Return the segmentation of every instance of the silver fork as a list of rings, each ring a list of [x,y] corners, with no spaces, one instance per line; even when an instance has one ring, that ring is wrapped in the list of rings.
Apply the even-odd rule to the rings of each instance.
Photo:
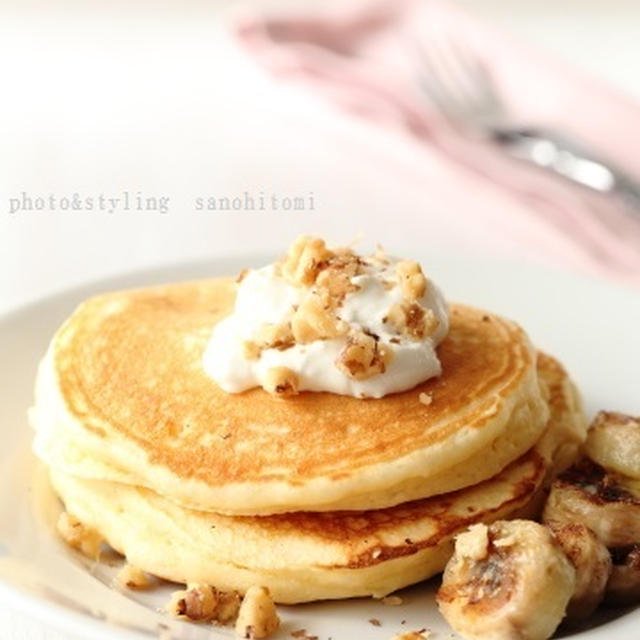
[[[479,135],[493,142],[512,156],[558,175],[574,183],[601,194],[618,196],[630,206],[635,214],[640,214],[640,184],[612,163],[593,152],[578,142],[550,128],[514,124],[488,70],[480,58],[468,48],[446,36],[435,36],[417,45],[420,63],[419,76],[420,86],[453,127],[467,135]]]

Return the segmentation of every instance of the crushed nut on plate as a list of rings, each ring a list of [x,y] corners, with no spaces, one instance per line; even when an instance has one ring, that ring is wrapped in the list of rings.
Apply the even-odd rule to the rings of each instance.
[[[152,578],[144,571],[130,564],[126,563],[115,576],[120,585],[131,589],[142,590],[150,588],[153,584]]]
[[[70,546],[78,550],[85,555],[93,559],[99,559],[101,545],[104,539],[96,530],[86,525],[72,515],[66,512],[62,512],[57,522],[57,530],[64,541]]]
[[[176,617],[183,617],[193,621],[199,621],[216,622],[220,624],[227,624],[236,619],[240,607],[241,597],[236,591],[218,591],[215,587],[206,584],[190,583],[185,590],[181,590],[174,592],[165,608],[168,613]]]
[[[222,625],[229,624],[236,620],[240,607],[242,599],[239,593],[235,591],[218,591],[218,602],[214,621]]]
[[[430,393],[422,392],[419,395],[419,402],[425,405],[431,405],[433,401],[433,397]]]
[[[189,583],[186,590],[180,590],[172,593],[170,600],[166,607],[167,612],[176,617],[184,617],[196,621],[208,621],[214,618],[218,602],[218,595],[216,589],[210,585],[194,583]]]
[[[240,607],[235,629],[237,636],[251,640],[257,640],[269,637],[279,626],[280,622],[275,605],[270,595],[269,590],[265,587],[252,586],[246,593]]]

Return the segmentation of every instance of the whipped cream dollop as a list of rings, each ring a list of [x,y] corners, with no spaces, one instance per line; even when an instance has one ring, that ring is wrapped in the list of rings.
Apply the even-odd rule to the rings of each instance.
[[[449,330],[448,309],[443,296],[434,283],[425,277],[419,264],[387,256],[380,250],[365,258],[348,249],[329,249],[321,239],[303,236],[292,245],[286,257],[280,262],[244,273],[239,279],[234,311],[215,326],[203,357],[204,369],[225,392],[236,393],[260,386],[277,395],[288,396],[302,391],[331,392],[336,394],[376,398],[409,389],[442,372],[436,349]]]

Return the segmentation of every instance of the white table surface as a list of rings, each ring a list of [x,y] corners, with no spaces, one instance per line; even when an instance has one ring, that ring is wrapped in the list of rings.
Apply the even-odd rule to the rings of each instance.
[[[222,254],[280,248],[283,240],[318,223],[311,212],[265,216],[196,214],[193,210],[194,196],[265,189],[284,195],[315,195],[319,208],[351,211],[350,190],[341,189],[343,180],[365,192],[370,178],[366,167],[347,176],[331,174],[332,152],[317,139],[313,167],[295,162],[313,132],[305,132],[282,145],[281,134],[291,126],[272,87],[245,61],[232,56],[220,36],[219,9],[231,2],[154,3],[152,12],[142,1],[111,3],[108,10],[97,3],[54,0],[46,4],[0,2],[0,161],[0,313],[53,291],[119,271]],[[465,0],[461,3],[601,77],[640,99],[640,45],[636,35],[640,19],[640,3],[634,0],[529,0],[516,3],[505,0]],[[20,193],[123,192],[161,195],[169,192],[180,212],[123,216],[8,215],[8,199]],[[384,217],[397,194],[368,203],[366,219],[346,215],[323,227],[330,237],[373,230],[373,237],[393,238],[395,233]],[[0,637],[10,640],[61,640],[68,637],[0,606]]]

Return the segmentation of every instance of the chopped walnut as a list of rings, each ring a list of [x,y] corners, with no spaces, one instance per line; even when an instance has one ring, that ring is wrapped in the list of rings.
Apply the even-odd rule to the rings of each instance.
[[[290,347],[295,343],[290,324],[286,323],[281,324],[267,324],[263,325],[254,337],[254,341],[263,348],[273,348],[283,350]]]
[[[241,598],[239,593],[235,591],[231,591],[227,592],[218,592],[218,604],[216,610],[215,620],[222,625],[229,624],[237,618],[241,602]]]
[[[186,590],[182,590],[172,593],[170,600],[166,607],[167,612],[176,617],[185,617],[191,620],[198,621],[207,621],[212,620],[215,616],[218,600],[218,596],[214,587],[206,584],[192,583],[188,585]]]
[[[307,296],[295,312],[292,318],[291,324],[293,335],[296,343],[303,344],[319,340],[334,338],[344,334],[347,329],[347,324],[338,319],[332,311],[324,306],[318,295],[312,294]]]
[[[131,589],[142,590],[150,588],[153,585],[153,581],[147,573],[136,567],[127,563],[121,569],[117,574],[116,578],[120,585]]]
[[[243,350],[245,358],[249,360],[255,360],[260,357],[262,350],[272,348],[282,350],[288,349],[295,344],[295,342],[290,323],[273,324],[269,322],[260,327],[252,339],[243,343]]]
[[[349,249],[336,250],[336,254],[327,260],[317,278],[316,285],[318,292],[322,299],[323,304],[331,308],[335,308],[341,304],[347,294],[356,291],[359,287],[351,281],[353,277],[362,273],[363,260]]]
[[[423,392],[422,391],[419,395],[419,402],[427,406],[432,404],[433,400],[433,398],[431,394]]]
[[[363,271],[364,260],[350,249],[346,248],[344,249],[336,249],[333,256],[329,258],[326,264],[325,269],[343,272],[350,277],[353,277],[362,273]]]
[[[210,621],[224,625],[236,620],[240,606],[241,599],[239,594],[234,591],[225,592],[216,590],[214,586],[194,583],[187,585],[187,589],[174,592],[166,608],[167,612],[176,617],[183,617],[195,621]]]
[[[255,360],[259,359],[262,350],[260,346],[256,342],[252,341],[244,341],[242,344],[243,354],[244,358],[248,360]]]
[[[282,397],[286,397],[298,394],[298,375],[289,368],[280,366],[270,368],[267,372],[263,384],[263,388],[270,393]]]
[[[57,530],[64,541],[70,546],[78,550],[85,555],[93,559],[98,559],[100,555],[100,548],[104,538],[94,529],[86,525],[70,514],[62,511],[57,522]]]
[[[351,276],[347,272],[329,267],[321,272],[318,277],[316,283],[317,290],[323,304],[328,307],[334,309],[338,307],[343,301],[347,294],[356,291],[359,287],[351,281]]]
[[[363,332],[352,332],[347,339],[347,343],[340,353],[335,363],[338,368],[348,376],[358,380],[363,380],[385,372],[387,364],[391,361],[393,353],[388,347],[379,344],[376,338]]]
[[[253,586],[247,591],[241,604],[235,629],[238,637],[254,640],[265,638],[272,634],[279,626],[280,622],[275,605],[266,587]]]
[[[396,274],[405,298],[409,300],[416,300],[422,297],[426,290],[427,282],[420,265],[416,262],[408,260],[401,260],[396,265]]]
[[[324,240],[308,236],[300,236],[291,246],[286,257],[280,264],[280,268],[284,277],[294,284],[300,286],[309,286],[313,285],[320,270],[327,260],[334,255],[326,246]]]
[[[430,336],[438,329],[439,322],[432,310],[423,308],[416,303],[403,302],[392,306],[387,315],[383,320],[397,331],[411,339],[418,341]]]

